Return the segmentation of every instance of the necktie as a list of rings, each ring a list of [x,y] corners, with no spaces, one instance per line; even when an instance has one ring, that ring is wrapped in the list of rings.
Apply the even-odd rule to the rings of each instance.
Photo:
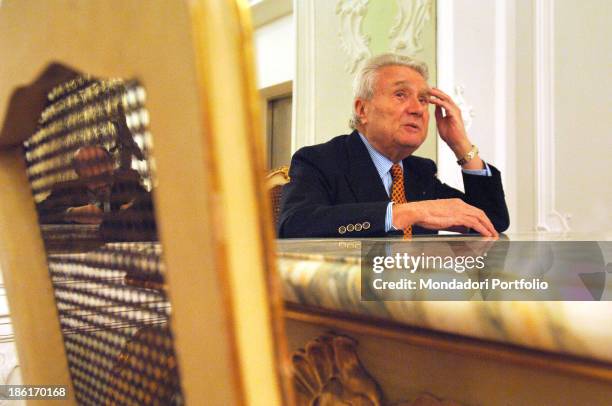
[[[391,189],[391,198],[394,203],[398,204],[407,203],[404,187],[404,179],[402,167],[398,164],[393,164],[391,168],[391,174],[393,179]],[[410,239],[412,236],[412,226],[408,226],[408,227],[404,229],[404,239]]]

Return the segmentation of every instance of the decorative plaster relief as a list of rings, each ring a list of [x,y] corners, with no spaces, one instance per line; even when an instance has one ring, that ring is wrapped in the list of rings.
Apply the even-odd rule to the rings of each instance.
[[[339,35],[342,47],[349,59],[345,66],[346,72],[353,74],[361,62],[371,56],[371,52],[369,48],[370,37],[363,33],[363,20],[366,14],[369,0],[338,0],[336,8],[336,13],[340,18],[340,24]]]
[[[464,96],[465,86],[463,85],[457,85],[454,92],[453,99],[459,108],[460,108],[465,128],[467,130],[469,129],[473,121],[474,114],[473,105],[468,104]]]
[[[421,36],[425,24],[431,17],[432,0],[414,0],[410,1],[402,0],[396,0],[399,11],[396,17],[394,24],[390,30],[389,36],[390,40],[390,52],[413,56],[418,52],[423,50],[423,46],[421,42]]]

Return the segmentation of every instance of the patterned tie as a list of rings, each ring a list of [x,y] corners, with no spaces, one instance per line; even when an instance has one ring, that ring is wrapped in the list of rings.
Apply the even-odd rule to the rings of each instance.
[[[404,187],[404,180],[402,168],[399,164],[393,164],[390,171],[393,179],[391,190],[391,198],[394,203],[398,204],[407,203]],[[404,239],[410,239],[412,236],[412,226],[408,226],[408,227],[404,229]]]

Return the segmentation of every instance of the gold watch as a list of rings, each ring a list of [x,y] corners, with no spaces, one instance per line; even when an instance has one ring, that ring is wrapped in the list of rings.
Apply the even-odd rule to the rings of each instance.
[[[477,147],[473,144],[471,150],[458,160],[457,159],[457,164],[461,166],[467,163],[473,159],[477,156],[479,151]]]

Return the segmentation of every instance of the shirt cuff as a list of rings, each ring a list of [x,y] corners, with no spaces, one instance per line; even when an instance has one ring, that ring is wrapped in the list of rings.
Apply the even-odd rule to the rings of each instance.
[[[385,232],[393,231],[394,230],[398,230],[393,226],[392,222],[392,218],[393,218],[392,212],[393,202],[389,202],[388,206],[387,207],[385,219]]]
[[[483,169],[462,169],[462,172],[466,174],[482,176],[492,176],[491,170],[486,162],[484,162],[485,168]]]

